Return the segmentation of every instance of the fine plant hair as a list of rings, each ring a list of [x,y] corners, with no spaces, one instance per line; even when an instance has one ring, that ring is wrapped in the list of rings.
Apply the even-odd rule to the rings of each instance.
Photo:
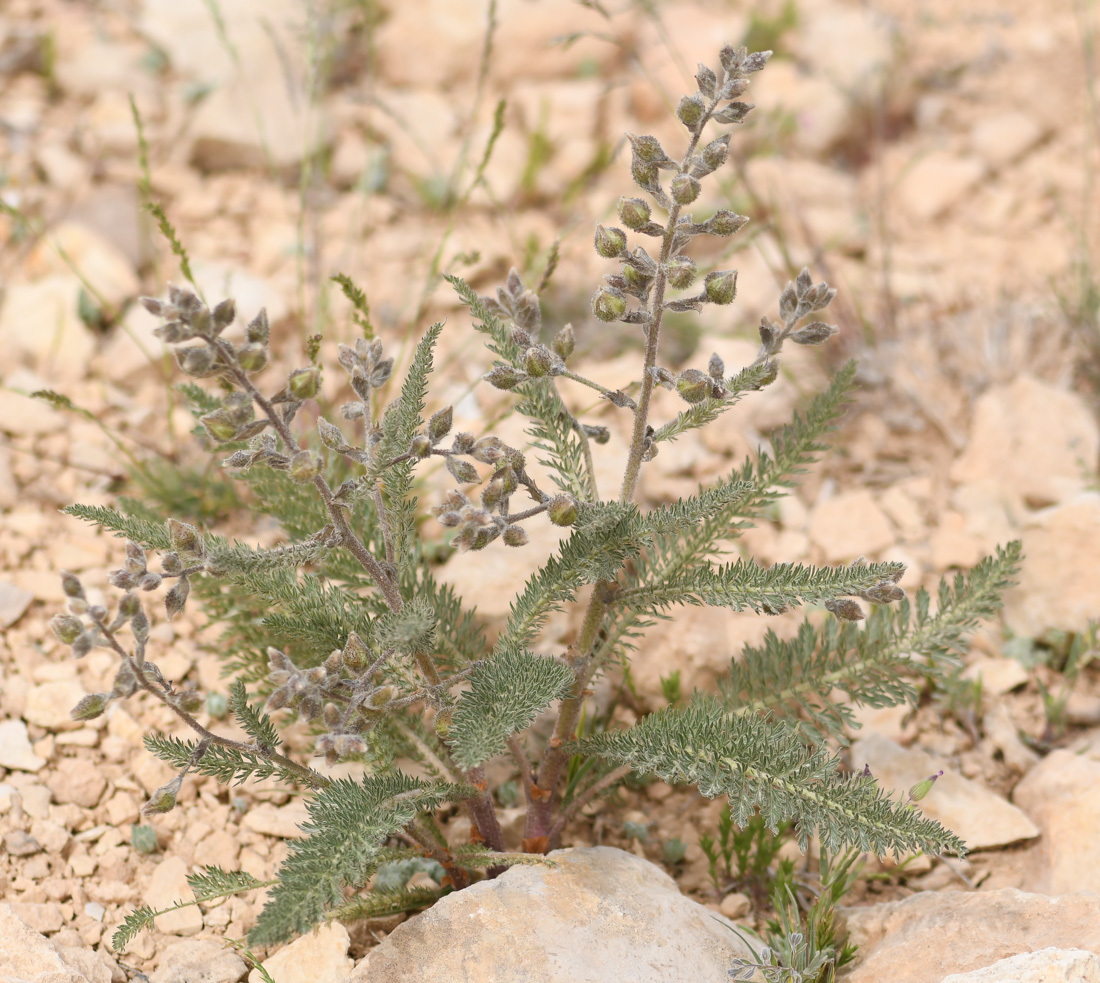
[[[309,344],[308,363],[269,384],[260,377],[270,358],[268,317],[255,313],[238,342],[223,336],[238,314],[231,299],[210,307],[190,290],[171,288],[167,300],[143,299],[183,374],[217,386],[182,385],[204,440],[217,446],[221,465],[246,485],[257,510],[279,522],[286,544],[256,549],[130,500],[120,510],[73,505],[66,511],[126,538],[126,561],[109,579],[124,594],[113,609],[89,601],[78,576],[62,575],[69,606],[51,625],[77,658],[100,646],[120,660],[112,690],[83,698],[72,716],[86,720],[140,690],[171,709],[193,738],[148,734],[145,746],[178,772],[145,803],[146,816],[173,809],[189,771],[229,784],[270,777],[305,794],[308,814],[247,941],[256,946],[282,942],[328,918],[352,919],[417,908],[517,863],[544,863],[580,810],[634,774],[694,785],[707,797],[727,796],[733,823],[790,824],[803,849],[815,834],[827,851],[963,853],[960,838],[879,788],[868,774],[846,772],[836,747],[853,718],[833,694],[876,707],[916,701],[917,685],[952,665],[966,631],[995,610],[1020,556],[1015,543],[942,590],[934,613],[923,590],[912,607],[898,586],[903,564],[862,561],[836,568],[721,560],[724,546],[760,517],[818,456],[854,385],[851,363],[755,457],[691,497],[646,510],[635,502],[640,475],[665,444],[711,422],[777,378],[784,345],[822,345],[837,329],[816,318],[836,292],[804,269],[780,293],[777,316],[760,320],[760,350],[750,365],[729,369],[716,354],[704,367],[672,371],[658,359],[664,316],[734,301],[737,271],[700,272],[686,250],[698,236],[732,237],[749,219],[722,208],[699,222],[686,210],[728,155],[729,133],[704,137],[707,127],[742,123],[752,105],[738,100],[771,54],[724,46],[716,70],[699,65],[698,91],[678,103],[687,146],[674,160],[653,136],[629,134],[632,178],[644,196],[619,200],[621,228],[596,225],[595,250],[617,266],[591,298],[594,318],[641,334],[645,347],[635,384],[614,390],[573,370],[574,328],[544,329],[539,298],[514,270],[492,299],[448,275],[494,359],[484,382],[513,395],[531,444],[519,449],[492,433],[453,432],[453,409],[423,412],[440,323],[419,340],[396,396],[383,405],[395,364],[372,327],[366,296],[349,278],[337,276],[362,336],[338,352],[352,395],[337,422],[298,411],[323,393],[318,341]],[[595,676],[624,668],[654,622],[689,604],[774,615],[805,604],[821,605],[834,616],[740,654],[717,690],[649,714],[627,729],[593,728],[584,708]],[[456,486],[430,507],[465,565],[477,551],[525,547],[531,525],[550,522],[569,533],[518,592],[492,644],[453,590],[435,579],[416,486],[418,467],[441,458]],[[162,589],[169,619],[193,599],[224,631],[220,648],[233,681],[228,706],[249,739],[231,740],[198,722],[203,695],[165,679],[147,650],[151,627],[140,594]],[[597,489],[594,458],[611,431],[576,417],[558,392],[560,378],[591,388],[629,420],[631,435],[621,484],[612,497]],[[506,852],[486,762],[509,754],[527,810],[522,852]],[[361,763],[362,778],[332,777],[283,748],[280,728],[297,719],[311,726],[316,759]],[[246,874],[208,868],[190,879],[198,903],[266,884]],[[577,604],[579,629],[570,646],[551,657],[531,650],[551,614]],[[436,817],[457,805],[470,816],[471,842],[449,846]],[[440,872],[436,886],[410,889],[387,873],[416,859]],[[684,408],[670,420],[651,419],[656,386],[678,393]],[[120,948],[156,914],[141,907],[114,936]],[[546,712],[552,728],[530,728]],[[415,760],[419,778],[401,769]]]

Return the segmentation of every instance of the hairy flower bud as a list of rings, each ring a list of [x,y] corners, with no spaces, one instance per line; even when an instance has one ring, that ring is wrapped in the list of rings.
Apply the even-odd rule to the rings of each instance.
[[[237,432],[237,426],[232,420],[229,412],[223,408],[201,416],[200,421],[211,436],[216,440],[224,442],[233,440]]]
[[[349,633],[342,652],[342,659],[343,665],[353,672],[361,672],[369,663],[370,651],[355,631]]]
[[[732,302],[736,297],[737,277],[737,270],[731,271],[714,271],[706,275],[704,282],[704,290],[708,301],[718,305],[726,305]]]
[[[267,365],[269,358],[269,353],[266,345],[258,343],[248,343],[237,349],[236,355],[239,365],[247,372],[259,372]]]
[[[613,227],[609,228],[597,223],[594,238],[594,244],[596,251],[601,257],[611,259],[619,257],[626,248],[627,240],[626,234],[622,230]]]
[[[175,807],[179,791],[182,785],[182,775],[177,775],[173,780],[157,789],[152,794],[149,800],[142,809],[142,814],[147,815],[166,813],[170,811]]]
[[[863,620],[865,615],[860,605],[849,597],[826,601],[824,606],[841,621],[856,621]]]
[[[735,234],[748,223],[749,219],[732,211],[723,209],[718,211],[707,224],[708,231],[714,235],[727,236]]]
[[[568,359],[573,353],[575,348],[575,337],[572,323],[568,323],[558,331],[553,340],[552,345],[553,351],[564,361]]]
[[[447,407],[433,414],[429,421],[427,428],[427,434],[433,445],[449,433],[453,424],[453,406]]]
[[[942,768],[940,771],[917,783],[912,786],[909,791],[909,799],[913,801],[919,801],[928,795],[936,781],[944,774]]]
[[[437,736],[444,739],[449,735],[453,724],[453,710],[448,707],[437,712],[434,721],[434,731]]]
[[[510,390],[527,380],[527,375],[514,367],[507,365],[497,365],[483,378],[497,389]]]
[[[639,135],[627,133],[627,137],[631,142],[634,155],[642,161],[655,164],[667,162],[669,158],[657,138],[649,135]]]
[[[597,318],[606,322],[611,322],[619,319],[626,313],[627,307],[626,298],[622,291],[615,288],[600,287],[592,297],[592,310]]]
[[[320,474],[322,470],[323,463],[319,455],[310,451],[303,450],[296,453],[291,460],[288,471],[292,481],[299,484],[307,483]]]
[[[550,351],[543,345],[538,345],[528,349],[525,355],[525,367],[528,374],[533,377],[542,377],[550,374],[554,366],[554,360]]]
[[[790,340],[801,345],[818,345],[824,342],[837,333],[837,328],[822,322],[814,322],[790,334]]]
[[[693,260],[687,257],[677,257],[668,261],[665,266],[668,283],[675,289],[685,289],[691,286],[697,275],[697,267]]]
[[[578,512],[575,500],[569,494],[560,494],[552,498],[548,506],[548,513],[551,520],[556,526],[570,526],[574,524],[578,516]]]
[[[431,455],[432,443],[430,437],[425,434],[420,434],[412,439],[409,451],[419,459],[423,459]]]
[[[510,525],[505,528],[502,538],[505,544],[514,547],[521,547],[527,544],[529,540],[526,531],[521,527],[517,525]]]
[[[702,155],[703,161],[710,170],[715,170],[724,164],[728,156],[730,135],[726,134],[703,147]]]
[[[711,379],[720,382],[724,380],[725,374],[725,367],[723,359],[717,353],[713,353],[709,359],[707,372]]]
[[[291,374],[288,381],[288,389],[293,399],[302,401],[315,398],[321,390],[321,370],[316,366],[311,367],[294,370]]]
[[[267,344],[270,334],[270,329],[265,308],[262,308],[256,316],[248,325],[246,329],[246,339],[249,344],[256,344],[263,346]]]
[[[618,213],[621,220],[629,229],[636,230],[650,223],[651,211],[650,205],[643,199],[634,197],[623,197],[619,199]]]
[[[706,104],[699,94],[689,96],[686,95],[682,97],[676,111],[677,116],[689,131],[696,132],[706,112]]]
[[[58,614],[51,619],[49,624],[51,629],[59,640],[66,645],[72,645],[84,630],[84,625],[79,619],[71,615],[63,614]]]
[[[680,174],[671,182],[669,190],[674,200],[681,205],[686,205],[694,202],[700,193],[701,186],[698,180],[687,174]]]
[[[78,721],[94,719],[100,716],[106,708],[110,698],[110,694],[102,693],[98,693],[84,696],[70,712],[71,719]]]
[[[175,355],[178,366],[186,374],[197,377],[205,377],[215,372],[218,359],[216,351],[211,347],[205,345],[196,347],[179,348],[175,349]]]
[[[696,369],[688,369],[681,373],[675,383],[677,392],[689,404],[699,403],[709,395],[711,387],[711,380],[705,373]]]

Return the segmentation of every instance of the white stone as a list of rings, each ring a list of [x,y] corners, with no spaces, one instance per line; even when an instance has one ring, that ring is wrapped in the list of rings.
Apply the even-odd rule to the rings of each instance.
[[[1062,749],[1052,752],[1026,774],[1014,790],[1013,799],[1038,825],[1043,835],[1032,854],[1033,862],[1025,883],[1032,890],[1052,894],[1088,891],[1100,893],[1100,838],[1096,836],[1100,823],[1100,759]]]
[[[241,827],[255,832],[280,837],[286,839],[300,837],[302,833],[299,826],[307,820],[308,816],[305,804],[299,800],[281,807],[264,804],[253,807],[246,813],[241,821]]]
[[[493,881],[484,881],[442,899],[428,911],[400,925],[363,959],[344,983],[470,983],[529,980],[541,983],[607,983],[612,980],[629,980],[633,983],[695,983],[702,980],[724,980],[733,957],[748,957],[748,951],[727,920],[682,895],[673,880],[659,868],[645,860],[611,847],[558,850],[549,855],[557,866],[515,866]]]
[[[68,382],[82,378],[88,361],[94,351],[95,341],[78,316],[78,297],[83,286],[75,275],[68,273],[50,276],[31,282],[14,282],[7,286],[0,312],[0,346],[5,352],[5,364],[20,361],[55,380],[60,376]],[[10,377],[5,380],[8,387],[16,388]]]
[[[812,542],[821,548],[827,561],[833,563],[850,561],[862,555],[874,556],[893,544],[897,538],[890,521],[878,506],[872,494],[864,489],[843,492],[814,506],[810,515],[809,534]]]
[[[74,680],[45,683],[31,688],[27,693],[26,702],[23,716],[26,721],[53,731],[79,729],[83,724],[72,719],[70,715],[72,710],[87,693],[82,685]]]
[[[921,892],[900,901],[859,908],[844,908],[851,942],[860,946],[854,967],[845,976],[846,983],[941,983],[945,975],[976,970],[1008,957],[1049,947],[1071,948],[1100,941],[1100,896],[1085,894],[1052,897],[1005,888],[1000,890]]]
[[[1037,951],[1006,958],[981,969],[961,974],[952,974],[944,978],[940,983],[1100,983],[1100,961],[1095,954],[1081,949],[1062,949],[1050,947]]]
[[[1037,837],[1040,832],[1024,812],[975,781],[966,779],[954,771],[944,768],[944,774],[937,780],[930,793],[915,806],[927,817],[936,820],[958,835],[971,850],[990,848]],[[877,782],[895,798],[906,797],[910,788],[943,768],[942,763],[923,751],[903,748],[880,735],[870,734],[851,746],[851,761],[856,769],[868,764]]]
[[[158,969],[150,975],[150,983],[237,983],[247,971],[247,965],[241,957],[226,948],[223,943],[210,939],[199,939],[178,942],[168,946],[158,956]]]
[[[1031,676],[1019,661],[1011,658],[997,658],[981,657],[968,664],[961,674],[963,678],[970,680],[980,679],[982,682],[983,694],[1003,695],[1028,682]]]
[[[1015,634],[1034,638],[1051,626],[1066,630],[1084,631],[1100,611],[1100,565],[1095,560],[1100,554],[1100,493],[1086,492],[1063,504],[1038,513],[1022,532],[1024,559],[1017,585],[1005,594],[1005,621]]]
[[[26,724],[20,720],[0,720],[0,767],[30,772],[37,772],[46,764],[46,760],[36,755],[33,751],[27,731]]]
[[[277,983],[339,983],[346,978],[354,966],[353,960],[347,955],[350,939],[347,929],[338,922],[330,922],[290,943],[263,962],[263,967]],[[261,983],[262,977],[254,968],[249,975],[249,983]]]
[[[1025,155],[1044,137],[1043,128],[1031,117],[1014,109],[981,118],[974,126],[970,134],[970,144],[972,151],[986,163],[991,170],[997,170]]]
[[[40,981],[44,983],[111,983],[112,975],[105,962],[94,953],[55,945],[25,923],[15,912],[12,905],[0,903],[0,978],[6,981]]]
[[[194,901],[194,895],[186,879],[187,867],[179,857],[168,856],[155,867],[143,897],[144,902],[156,910],[170,908],[177,900]],[[155,920],[157,930],[166,934],[189,936],[198,933],[203,927],[202,913],[197,905],[191,905],[158,916]]]
[[[1003,494],[1034,508],[1059,503],[1087,488],[1087,470],[1096,468],[1100,447],[1100,429],[1091,410],[1080,396],[1024,374],[1007,384],[989,389],[976,403],[967,447],[951,468],[950,477],[957,483],[987,481],[1000,488]]]
[[[0,630],[8,628],[15,624],[23,615],[34,599],[34,595],[21,589],[10,581],[0,580]]]
[[[28,271],[35,280],[56,277],[76,277],[72,269],[78,270],[81,277],[94,288],[96,294],[90,298],[98,305],[100,298],[117,313],[122,305],[137,294],[139,284],[136,274],[128,258],[112,241],[84,223],[66,220],[50,228],[28,258]]]
[[[940,217],[961,201],[975,186],[986,173],[986,164],[976,157],[959,157],[945,151],[933,150],[914,164],[902,177],[897,188],[897,195],[902,208],[912,217],[920,221],[930,221]]]

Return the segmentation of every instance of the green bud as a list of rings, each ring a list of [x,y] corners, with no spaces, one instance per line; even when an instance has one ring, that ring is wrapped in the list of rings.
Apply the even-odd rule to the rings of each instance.
[[[61,571],[63,593],[70,598],[75,598],[84,599],[85,595],[82,585],[76,575],[67,571]]]
[[[527,375],[511,366],[505,365],[498,365],[484,377],[494,388],[509,391],[528,379]]]
[[[517,525],[510,525],[505,528],[502,538],[505,544],[514,547],[521,547],[528,543],[528,536],[525,530],[521,527]]]
[[[370,654],[368,648],[357,633],[350,632],[343,649],[342,662],[351,672],[360,672],[368,666]]]
[[[230,413],[223,408],[201,416],[200,421],[211,436],[218,441],[231,441],[236,437],[237,425],[232,421]]]
[[[697,268],[695,262],[686,257],[678,257],[670,260],[665,264],[666,276],[669,284],[675,289],[687,289],[694,281],[697,275]]]
[[[736,298],[737,270],[732,271],[715,271],[707,274],[704,281],[704,289],[708,301],[718,305],[727,305]]]
[[[65,614],[57,614],[50,621],[50,627],[58,639],[66,645],[72,645],[83,632],[84,628],[82,623],[78,618]]]
[[[735,234],[748,223],[749,218],[725,209],[717,211],[708,224],[708,231],[718,236],[729,236]]]
[[[618,320],[626,313],[627,303],[625,295],[619,289],[607,287],[599,287],[592,299],[592,310],[596,317],[602,321],[609,322]]]
[[[205,345],[196,347],[178,348],[174,350],[178,366],[186,374],[198,377],[203,377],[211,374],[215,371],[218,360],[216,351],[211,347]]]
[[[149,800],[142,809],[143,815],[166,813],[170,811],[176,806],[178,793],[182,785],[182,776],[178,776],[153,792]]]
[[[706,112],[706,104],[700,95],[685,96],[681,98],[677,111],[677,116],[688,129],[693,132],[698,128]]]
[[[314,398],[318,395],[321,387],[321,370],[315,366],[301,369],[294,370],[289,377],[288,388],[292,397],[297,400],[306,400]]]
[[[74,721],[90,720],[98,717],[103,713],[107,706],[110,698],[110,694],[100,693],[88,695],[82,698],[69,714]]]
[[[711,380],[706,374],[696,369],[688,369],[681,373],[677,379],[676,384],[677,393],[689,404],[693,404],[703,401],[708,395],[711,388]]]
[[[174,519],[168,519],[166,524],[170,542],[172,549],[178,553],[186,555],[201,556],[205,555],[205,547],[202,536],[195,527],[187,523]]]
[[[669,159],[658,140],[654,136],[644,135],[626,134],[631,143],[634,155],[639,159],[648,163],[662,163]]]
[[[642,189],[653,190],[658,186],[659,168],[654,164],[647,163],[636,158],[632,161],[631,170],[632,178]]]
[[[673,179],[670,185],[670,192],[674,200],[681,205],[686,205],[695,201],[701,191],[701,186],[698,180],[687,174],[682,174]]]
[[[726,134],[708,144],[702,151],[702,157],[707,167],[712,171],[723,165],[728,157],[730,134]]]
[[[199,711],[203,706],[204,701],[201,695],[197,691],[190,690],[183,693],[178,696],[178,704],[179,708],[188,713],[194,713]]]
[[[609,228],[597,223],[594,238],[594,244],[596,251],[601,257],[611,259],[619,257],[626,248],[627,241],[626,234],[618,228]]]
[[[574,330],[572,324],[566,324],[556,335],[552,343],[553,350],[563,361],[568,359],[574,353],[575,343]]]
[[[239,365],[247,372],[258,372],[266,366],[269,359],[269,354],[265,345],[260,343],[249,343],[240,347],[236,354]]]
[[[429,438],[433,444],[439,441],[449,433],[453,424],[453,407],[449,406],[433,414],[428,423],[427,432]]]
[[[629,289],[639,294],[644,292],[652,282],[653,276],[647,273],[635,266],[628,264],[624,264],[622,271],[623,278],[627,283]]]
[[[549,501],[548,512],[551,521],[556,525],[566,527],[574,524],[578,516],[576,503],[572,496],[565,494],[559,494]]]
[[[909,793],[909,799],[913,801],[919,801],[928,795],[936,781],[944,774],[942,768],[940,771],[917,783],[910,788]]]
[[[621,220],[629,229],[636,230],[650,223],[651,211],[650,205],[643,199],[634,197],[623,197],[619,199],[618,213]]]
[[[413,438],[410,446],[410,450],[417,458],[422,459],[427,457],[431,454],[432,442],[430,437],[425,434],[420,434]]]
[[[453,710],[448,707],[437,712],[434,721],[434,729],[437,736],[444,739],[449,735],[453,724]]]
[[[377,708],[382,707],[389,703],[394,694],[394,688],[390,684],[376,688],[372,693],[370,699],[370,706]]]
[[[554,366],[554,360],[549,350],[544,345],[538,345],[527,350],[525,357],[525,367],[528,374],[533,377],[542,377],[548,375]]]
[[[261,346],[266,345],[270,335],[270,329],[266,313],[266,309],[261,309],[257,315],[248,325],[246,331],[246,339],[249,344],[257,344]]]
[[[292,459],[288,470],[292,481],[301,484],[307,483],[320,474],[322,469],[322,462],[320,456],[312,452],[303,450],[296,453]]]

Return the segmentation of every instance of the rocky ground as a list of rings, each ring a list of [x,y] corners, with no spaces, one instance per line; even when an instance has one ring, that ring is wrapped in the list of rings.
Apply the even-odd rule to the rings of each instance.
[[[466,0],[363,4],[224,3],[224,41],[201,0],[123,0],[110,4],[9,0],[0,12],[0,199],[0,472],[0,898],[0,935],[66,980],[126,980],[131,967],[158,982],[240,979],[245,964],[211,940],[244,935],[262,904],[255,896],[166,916],[118,956],[108,939],[134,904],[162,905],[187,893],[185,874],[206,863],[271,876],[304,810],[279,790],[187,780],[179,809],[156,820],[159,851],[141,855],[129,843],[141,804],[171,773],[140,746],[145,731],[173,727],[163,710],[138,698],[83,726],[68,716],[83,694],[109,688],[113,659],[100,651],[75,664],[45,626],[63,606],[57,570],[70,569],[98,588],[120,560],[119,543],[56,512],[71,501],[109,504],[126,491],[127,457],[194,461],[188,414],[170,404],[153,321],[133,300],[179,280],[175,258],[139,206],[147,196],[162,203],[210,297],[234,296],[248,317],[264,304],[290,362],[303,336],[323,330],[326,357],[354,330],[328,275],[347,271],[368,292],[376,324],[395,349],[436,319],[446,318],[436,405],[451,403],[469,428],[506,407],[503,394],[470,385],[488,365],[466,317],[434,274],[454,270],[488,293],[515,264],[536,280],[557,237],[562,261],[543,299],[549,322],[573,321],[588,374],[613,387],[632,377],[635,346],[590,316],[586,300],[606,267],[589,246],[593,220],[608,220],[628,184],[621,132],[652,132],[673,147],[680,129],[668,110],[723,41],[754,37],[778,53],[751,91],[758,108],[734,140],[735,160],[709,196],[754,217],[731,251],[700,260],[740,269],[738,305],[670,323],[668,350],[686,366],[703,366],[713,350],[731,367],[752,361],[754,324],[774,308],[780,285],[804,263],[840,289],[832,314],[842,332],[824,351],[793,352],[778,383],[709,431],[667,447],[642,483],[647,502],[666,501],[726,472],[850,356],[860,359],[861,392],[822,464],[745,543],[760,561],[846,562],[858,556],[907,561],[909,591],[971,565],[1001,542],[1021,537],[1027,560],[1000,622],[982,629],[967,660],[966,679],[982,679],[981,701],[929,697],[916,712],[866,712],[851,759],[896,789],[944,768],[925,810],[964,836],[974,853],[950,864],[918,857],[900,870],[871,861],[849,902],[848,926],[863,949],[850,980],[939,980],[1038,948],[1100,950],[1100,675],[1087,668],[1053,720],[1042,698],[1065,684],[1031,640],[1084,630],[1100,612],[1100,444],[1095,397],[1077,370],[1089,351],[1075,332],[1081,246],[1100,224],[1089,181],[1097,165],[1097,119],[1089,114],[1086,3],[798,0],[795,4],[607,4],[612,16],[563,0],[502,0],[483,95],[472,118],[485,25],[483,5]],[[658,782],[620,798],[570,828],[573,846],[619,845],[660,864],[665,840],[683,839],[688,855],[672,872],[681,891],[735,919],[751,919],[742,896],[715,897],[697,837],[714,829],[720,805]],[[708,687],[740,646],[797,621],[697,610],[650,633],[634,668],[639,710],[661,705],[660,677],[679,667],[685,689]],[[505,613],[509,595],[554,543],[548,533],[525,550],[460,556],[441,569],[491,625]],[[186,617],[152,630],[165,676],[224,692],[210,633]],[[342,928],[303,940],[276,979],[341,980],[352,968]],[[469,192],[498,98],[506,97],[505,125],[481,184]],[[43,386],[63,390],[89,414],[64,415],[26,397]],[[597,462],[604,489],[614,486],[623,456],[611,443]],[[394,919],[350,938],[354,958],[396,927]],[[144,183],[130,97],[142,120],[152,187]],[[546,634],[548,650],[560,649],[577,627],[564,616]],[[1065,956],[1062,980],[1100,971]],[[650,824],[644,844],[625,838],[625,821]],[[506,833],[519,837],[520,812],[512,809]]]

